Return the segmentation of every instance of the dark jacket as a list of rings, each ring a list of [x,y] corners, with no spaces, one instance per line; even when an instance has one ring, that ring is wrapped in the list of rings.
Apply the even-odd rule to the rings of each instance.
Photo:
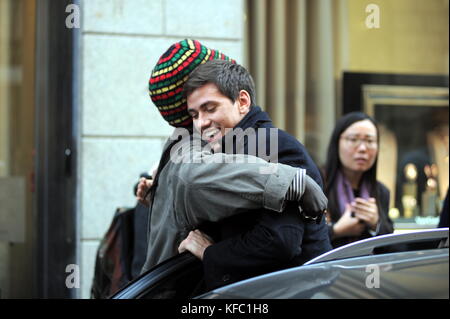
[[[196,147],[192,141],[190,135],[186,135],[173,145],[170,138],[164,148],[159,167],[160,171],[155,177],[152,188],[150,209],[148,215],[150,219],[148,225],[148,244],[146,260],[141,271],[145,272],[165,260],[177,254],[179,245],[188,235],[190,231],[195,229],[205,222],[215,222],[240,213],[245,213],[251,210],[265,208],[277,212],[282,212],[285,201],[286,193],[298,169],[290,166],[267,162],[260,158],[254,158],[246,163],[247,155],[239,154],[212,153],[207,149]],[[278,173],[275,174],[261,174],[261,171],[267,171]],[[179,134],[175,132],[173,137]]]
[[[344,237],[334,238],[332,228],[334,224],[338,220],[333,220],[329,225],[329,234],[332,241],[333,249],[343,245],[348,244],[355,241],[364,239],[379,235],[382,235],[392,233],[394,229],[392,220],[389,218],[388,214],[389,210],[390,194],[389,190],[381,183],[377,181],[377,188],[378,196],[377,200],[379,204],[379,224],[375,233],[371,234],[368,227],[367,227],[360,236],[348,237]]]
[[[441,228],[449,227],[449,205],[448,201],[449,197],[449,191],[447,191],[447,194],[445,198],[442,210],[440,214],[439,225],[436,227]]]
[[[204,265],[206,286],[211,289],[261,274],[299,265],[331,249],[325,218],[318,224],[311,222],[305,222],[301,217],[296,203],[289,203],[283,213],[278,214],[265,210],[256,210],[252,213],[230,217],[213,226],[206,227],[216,240],[221,240],[205,250],[203,261]],[[319,185],[323,186],[319,171],[303,145],[293,137],[280,129],[276,129],[278,136],[278,162],[307,169],[307,174],[313,178]],[[268,115],[255,105],[236,127],[244,130],[248,128],[262,128],[268,132],[274,127]],[[266,149],[270,150],[270,139],[267,133],[266,144]],[[244,142],[243,152],[248,152],[247,142]]]
[[[134,264],[138,262],[137,268],[141,268],[144,261],[145,254],[133,254],[135,244],[139,245],[146,242],[145,231],[140,233],[134,232],[134,221],[137,217],[136,214],[138,207],[130,209],[120,208],[116,210],[111,225],[101,241],[97,251],[94,276],[91,291],[91,298],[100,299],[109,297],[123,287],[140,273],[133,270]],[[143,212],[147,211],[144,208]]]

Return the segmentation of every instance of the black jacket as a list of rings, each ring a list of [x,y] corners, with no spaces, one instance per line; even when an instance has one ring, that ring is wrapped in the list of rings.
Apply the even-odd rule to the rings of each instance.
[[[207,288],[211,289],[261,274],[290,267],[297,266],[331,249],[325,218],[319,224],[303,221],[301,217],[296,203],[288,203],[284,212],[280,213],[264,210],[260,210],[231,217],[213,226],[206,227],[216,240],[221,240],[205,250],[203,261]],[[278,138],[278,162],[296,167],[306,168],[308,174],[321,186],[323,185],[319,170],[310,157],[304,146],[292,136],[277,128]],[[248,128],[261,128],[267,130],[274,127],[269,116],[258,107],[254,106],[244,118],[236,127],[244,130]],[[269,143],[270,139],[267,134],[266,143],[266,150],[270,149]],[[249,152],[245,143],[243,153]]]
[[[449,191],[447,191],[447,194],[445,198],[442,210],[440,214],[440,216],[439,223],[437,227],[440,228],[449,227],[449,201],[448,203],[449,197]]]

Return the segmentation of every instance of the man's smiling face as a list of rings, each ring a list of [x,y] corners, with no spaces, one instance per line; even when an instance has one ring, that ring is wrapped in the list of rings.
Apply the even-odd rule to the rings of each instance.
[[[217,150],[220,145],[220,140],[226,133],[237,125],[248,112],[250,103],[247,106],[247,97],[248,93],[245,91],[241,91],[237,100],[233,102],[227,97],[221,93],[215,84],[208,83],[191,92],[187,97],[188,112],[192,116],[195,129],[201,134],[202,139],[210,143],[214,150]]]

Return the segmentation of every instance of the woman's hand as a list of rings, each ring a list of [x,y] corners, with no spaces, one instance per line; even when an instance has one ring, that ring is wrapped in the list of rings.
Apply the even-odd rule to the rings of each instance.
[[[362,198],[356,198],[352,205],[352,210],[357,218],[367,224],[371,230],[376,230],[379,219],[378,207],[377,207],[375,198],[370,198],[366,200]]]
[[[153,180],[142,177],[139,181],[136,194],[137,199],[139,202],[147,207],[149,207],[150,204],[148,196],[146,197],[148,198],[144,198],[148,191],[152,186],[153,184]]]
[[[361,235],[365,228],[365,224],[360,222],[358,218],[352,216],[352,206],[347,203],[346,209],[344,213],[338,221],[334,224],[333,228],[334,236],[337,237],[353,236],[357,236]]]

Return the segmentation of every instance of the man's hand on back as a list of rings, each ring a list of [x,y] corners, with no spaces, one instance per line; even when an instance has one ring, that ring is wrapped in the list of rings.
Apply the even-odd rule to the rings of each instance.
[[[328,201],[321,188],[312,178],[306,175],[306,169],[298,169],[298,170],[286,194],[286,200],[295,201],[299,202],[299,207],[304,217],[309,220],[314,220],[320,223],[320,220],[327,207]]]
[[[197,229],[189,233],[188,237],[181,242],[178,248],[179,253],[186,251],[190,251],[194,255],[202,261],[205,249],[215,243],[209,236]]]
[[[305,174],[305,190],[302,197],[300,202],[300,206],[303,212],[304,216],[312,218],[321,218],[323,213],[326,211],[328,202],[327,198],[320,187],[312,178]]]

